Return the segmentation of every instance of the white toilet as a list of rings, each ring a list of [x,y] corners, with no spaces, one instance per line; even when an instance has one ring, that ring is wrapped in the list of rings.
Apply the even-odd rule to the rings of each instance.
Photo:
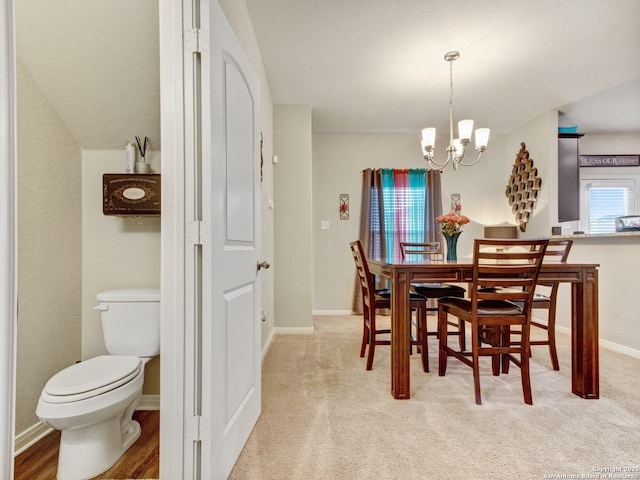
[[[61,431],[57,480],[85,480],[101,473],[113,465],[140,436],[140,425],[131,418],[141,396],[144,377],[144,365],[153,357],[160,354],[160,289],[136,288],[102,292],[97,295],[99,305],[95,308],[101,312],[104,341],[109,355],[100,356],[72,365],[53,376],[46,384],[40,397],[36,411],[37,416],[48,426]]]

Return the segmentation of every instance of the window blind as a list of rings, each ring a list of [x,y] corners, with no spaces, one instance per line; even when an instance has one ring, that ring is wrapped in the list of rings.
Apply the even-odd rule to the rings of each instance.
[[[615,232],[615,218],[617,217],[635,214],[635,183],[627,181],[604,180],[596,182],[588,182],[586,186],[588,203],[588,232],[592,234],[603,233],[611,233]]]

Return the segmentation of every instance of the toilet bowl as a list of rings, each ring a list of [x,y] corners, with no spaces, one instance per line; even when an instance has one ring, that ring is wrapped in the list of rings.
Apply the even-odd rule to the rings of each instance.
[[[140,425],[131,417],[141,397],[144,374],[144,364],[149,360],[131,356],[100,356],[66,368],[50,379],[43,391],[37,406],[36,413],[47,426],[61,431],[57,479],[62,480],[83,480],[97,475],[112,466],[121,456],[140,436]]]
[[[48,426],[61,431],[57,480],[86,480],[103,472],[113,465],[139,437],[141,432],[140,425],[131,417],[141,398],[144,378],[144,366],[152,357],[133,354],[141,350],[155,357],[159,352],[159,334],[155,327],[159,325],[159,296],[158,289],[129,289],[106,292],[98,295],[102,319],[106,345],[110,355],[101,355],[70,366],[55,374],[43,388],[36,410],[37,416]],[[135,336],[145,337],[136,345]],[[149,337],[152,343],[158,343],[157,347],[149,347]]]

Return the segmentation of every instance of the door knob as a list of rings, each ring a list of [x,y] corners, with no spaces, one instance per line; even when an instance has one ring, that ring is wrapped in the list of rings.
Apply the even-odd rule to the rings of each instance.
[[[265,260],[266,261],[258,261],[257,264],[257,270],[270,268],[270,263]]]

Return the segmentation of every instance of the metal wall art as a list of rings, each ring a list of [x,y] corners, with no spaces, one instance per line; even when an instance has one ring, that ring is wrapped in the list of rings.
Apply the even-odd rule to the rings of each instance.
[[[454,194],[451,194],[451,210],[449,210],[459,214],[461,213],[461,194],[456,193],[452,193]]]
[[[340,220],[348,220],[349,218],[349,195],[347,194],[340,194],[340,207],[339,205]]]
[[[526,232],[526,225],[532,214],[536,204],[539,191],[541,188],[541,179],[538,175],[537,168],[534,167],[533,160],[529,158],[529,153],[526,149],[526,145],[522,141],[521,147],[516,156],[511,175],[505,193],[511,207],[517,223],[521,232]]]

